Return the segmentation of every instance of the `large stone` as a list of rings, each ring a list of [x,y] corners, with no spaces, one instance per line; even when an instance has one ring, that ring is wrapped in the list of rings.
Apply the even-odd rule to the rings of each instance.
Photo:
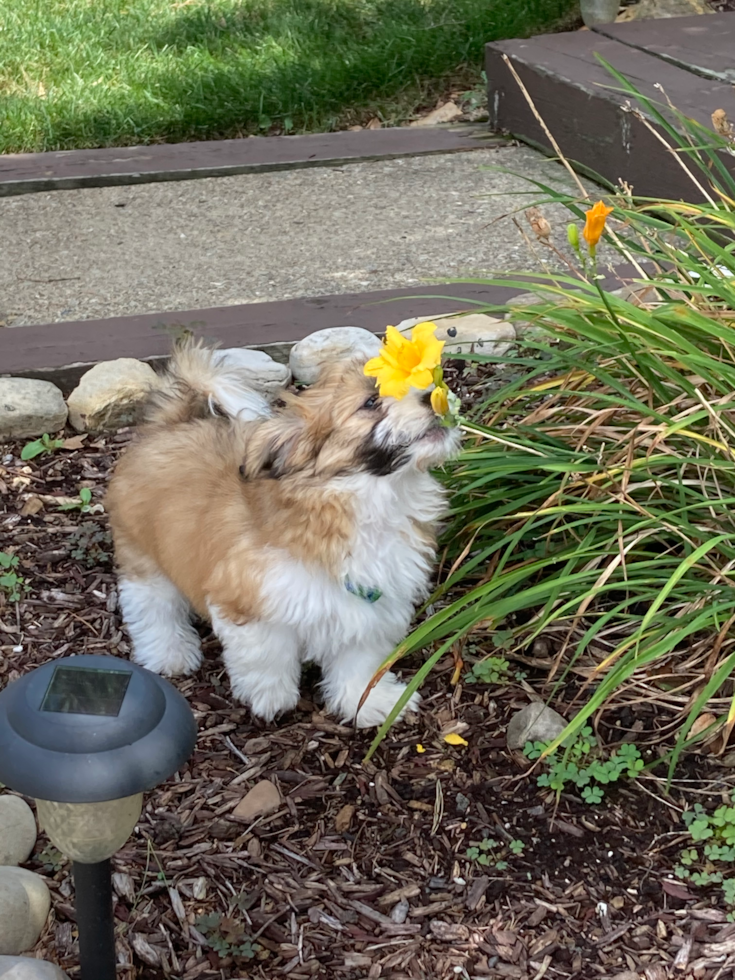
[[[367,359],[377,355],[381,347],[380,339],[376,335],[365,329],[352,326],[344,326],[324,329],[310,334],[292,347],[289,362],[295,381],[310,385],[316,381],[323,365],[328,362],[349,357],[362,357]]]
[[[516,340],[515,328],[509,322],[483,314],[468,314],[470,315],[449,317],[443,316],[432,318],[422,317],[402,321],[397,327],[405,336],[410,337],[412,328],[419,323],[429,320],[437,325],[436,337],[445,342],[444,355],[450,357],[454,354],[472,352],[496,356],[504,355]]]
[[[54,433],[65,425],[67,417],[67,409],[61,391],[51,382],[41,380],[21,378],[0,378],[0,438],[12,438],[35,437],[47,433]]]
[[[4,980],[69,980],[68,975],[61,970],[57,965],[41,960],[30,957],[0,956],[0,977]]]
[[[40,876],[28,870],[14,867],[0,867],[0,954],[14,956],[30,949],[35,945],[43,929],[50,910],[50,895],[47,885]]]
[[[264,816],[276,811],[281,805],[281,796],[276,786],[268,780],[262,780],[251,789],[232,812],[232,817],[242,822],[249,823],[261,816]]]
[[[36,820],[32,810],[24,800],[19,797],[8,794],[0,795],[0,866],[22,864],[28,859],[35,845],[37,834]]]
[[[139,418],[141,406],[154,386],[158,385],[158,377],[149,364],[130,358],[121,358],[116,360],[98,363],[82,376],[78,385],[68,398],[69,418],[73,427],[78,431],[110,430],[135,423]]]
[[[558,712],[540,702],[534,702],[519,710],[510,720],[506,734],[507,744],[510,749],[522,749],[527,741],[552,742],[563,731],[567,724],[565,720]]]
[[[510,298],[505,304],[508,308],[522,307],[549,302],[561,303],[561,299],[557,294],[540,290],[537,292],[527,292],[518,294]]]
[[[266,353],[259,350],[243,348],[232,348],[216,351],[215,360],[236,372],[250,387],[270,398],[276,397],[291,382],[291,372],[289,367],[276,361]]]

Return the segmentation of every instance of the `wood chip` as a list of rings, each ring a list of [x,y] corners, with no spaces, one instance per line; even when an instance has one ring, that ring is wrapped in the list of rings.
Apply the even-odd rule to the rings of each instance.
[[[469,940],[470,932],[469,928],[461,924],[447,922],[443,920],[433,919],[429,924],[432,935],[441,942],[465,942]]]
[[[469,910],[474,911],[478,909],[490,884],[490,880],[488,876],[483,875],[473,880],[466,897],[465,904]]]
[[[351,804],[345,804],[336,815],[334,823],[335,829],[338,833],[343,833],[349,829],[351,823],[356,810],[355,806]]]
[[[378,898],[378,905],[392,905],[402,900],[414,897],[420,894],[421,890],[420,886],[415,883],[410,883],[400,888],[393,890]]]

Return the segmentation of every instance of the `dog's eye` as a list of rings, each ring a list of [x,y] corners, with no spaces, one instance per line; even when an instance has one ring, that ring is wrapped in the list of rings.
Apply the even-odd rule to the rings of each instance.
[[[376,394],[370,396],[364,403],[362,407],[365,409],[372,409],[378,406],[379,400],[379,396]]]

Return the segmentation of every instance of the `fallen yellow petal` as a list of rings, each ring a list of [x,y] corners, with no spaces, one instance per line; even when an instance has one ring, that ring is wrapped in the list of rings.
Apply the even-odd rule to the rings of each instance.
[[[425,752],[426,750],[424,746],[420,743],[416,745],[416,749],[417,753],[421,754]]]
[[[456,733],[450,733],[444,736],[444,741],[448,744],[457,746],[461,745],[466,746],[469,744],[463,737]]]

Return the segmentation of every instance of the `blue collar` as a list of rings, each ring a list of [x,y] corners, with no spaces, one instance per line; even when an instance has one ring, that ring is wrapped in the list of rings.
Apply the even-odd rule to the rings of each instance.
[[[372,604],[378,601],[382,595],[382,591],[376,587],[366,587],[352,582],[349,576],[345,576],[345,587],[348,592]]]

